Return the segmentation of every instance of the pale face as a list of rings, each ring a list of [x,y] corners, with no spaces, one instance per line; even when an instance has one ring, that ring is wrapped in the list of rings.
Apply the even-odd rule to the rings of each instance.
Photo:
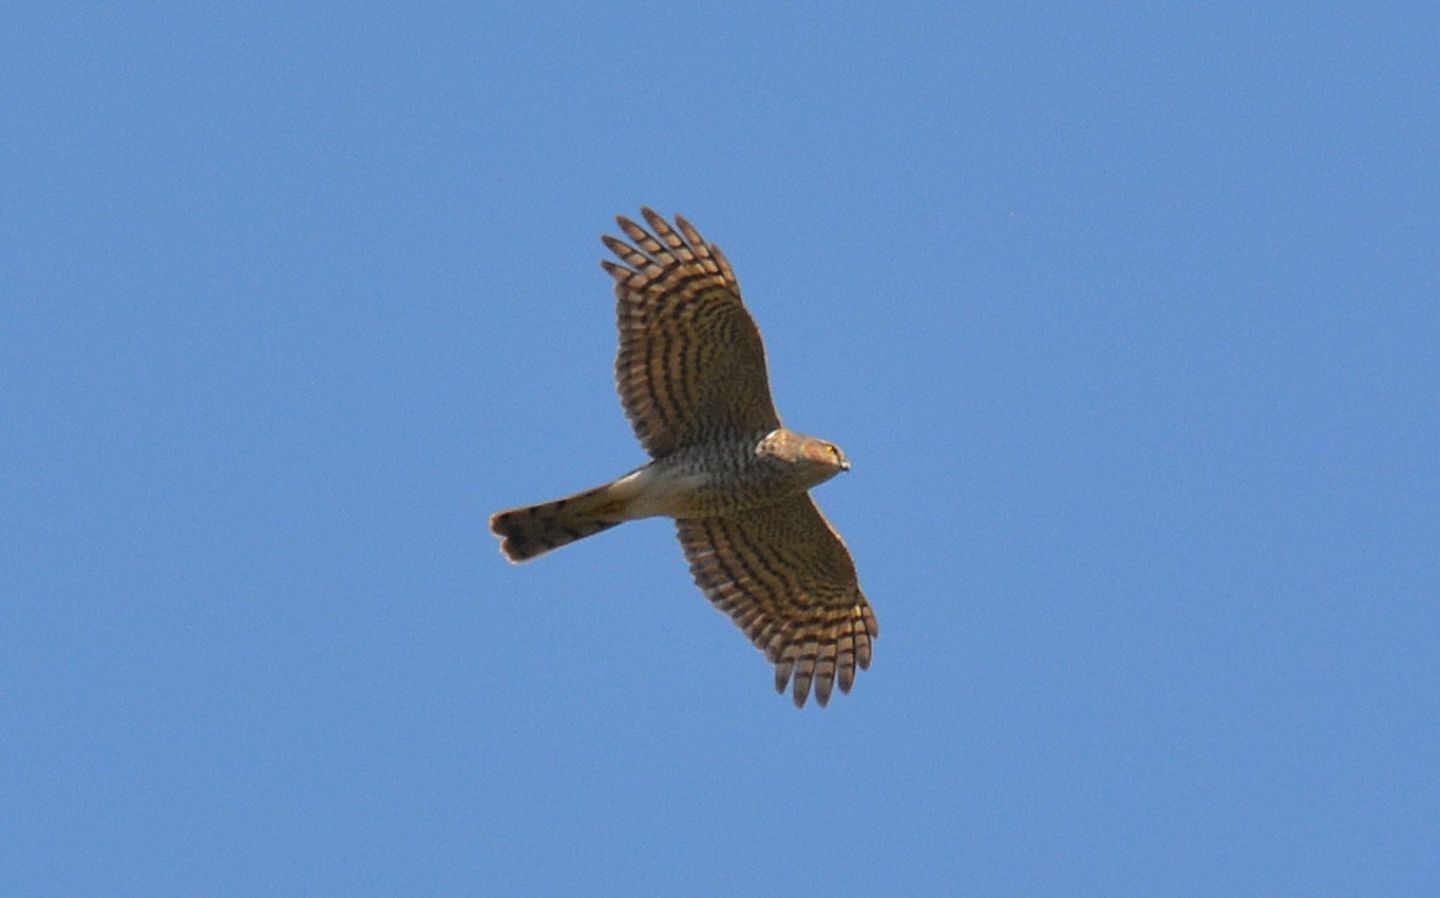
[[[850,465],[842,450],[831,442],[800,434],[781,428],[768,434],[756,447],[756,455],[788,463],[796,469],[797,478],[812,486],[829,479],[842,471],[849,470]]]
[[[802,448],[803,456],[807,462],[825,467],[832,467],[840,471],[848,470],[850,466],[843,452],[835,444],[822,440],[806,437]]]

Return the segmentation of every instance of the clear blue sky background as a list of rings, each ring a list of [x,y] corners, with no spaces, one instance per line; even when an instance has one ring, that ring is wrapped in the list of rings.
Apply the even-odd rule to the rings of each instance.
[[[16,895],[888,894],[1063,895],[1421,895],[1440,891],[1440,11],[1421,4],[1053,4],[835,5],[775,15],[768,6],[291,4],[33,4],[4,13],[0,71],[3,616],[0,640],[0,892]],[[882,626],[872,669],[824,711],[775,696],[765,660],[692,586],[668,521],[635,523],[519,568],[505,564],[485,526],[489,512],[599,483],[643,461],[613,393],[614,305],[597,236],[643,203],[688,216],[732,258],[768,342],[774,388],[786,423],[840,442],[855,468],[817,493],[851,547]]]

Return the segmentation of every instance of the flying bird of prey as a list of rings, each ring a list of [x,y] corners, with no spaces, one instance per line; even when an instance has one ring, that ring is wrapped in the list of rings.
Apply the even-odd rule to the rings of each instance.
[[[738,282],[725,256],[678,215],[674,226],[649,208],[641,210],[650,230],[623,216],[616,220],[629,242],[608,235],[601,239],[620,261],[601,262],[615,282],[620,340],[615,376],[623,407],[651,462],[612,482],[556,501],[494,513],[489,522],[510,561],[520,562],[632,519],[672,516],[694,579],[706,596],[733,620],[774,665],[777,692],[791,684],[794,703],[803,707],[813,685],[818,704],[825,706],[835,684],[848,693],[858,669],[868,668],[879,625],[859,585],[851,555],[807,491],[851,466],[836,444],[783,428],[771,398],[761,334],[743,303]]]

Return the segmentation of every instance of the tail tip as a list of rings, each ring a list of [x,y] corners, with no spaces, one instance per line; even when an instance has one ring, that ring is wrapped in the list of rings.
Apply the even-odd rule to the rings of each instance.
[[[527,551],[527,547],[522,541],[523,531],[517,519],[519,511],[505,511],[492,514],[489,520],[489,526],[492,533],[501,539],[500,552],[511,564],[518,564],[533,558],[538,552],[531,550]]]

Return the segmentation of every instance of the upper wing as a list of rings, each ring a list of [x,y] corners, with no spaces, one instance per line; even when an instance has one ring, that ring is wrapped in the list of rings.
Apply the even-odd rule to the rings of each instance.
[[[852,560],[844,545],[807,493],[777,504],[737,514],[701,519],[677,519],[680,540],[697,584],[717,607],[727,612],[776,666],[775,688],[782,693],[793,672],[793,696],[796,706],[804,706],[813,680],[817,700],[822,707],[828,702],[837,673],[841,691],[849,693],[857,667],[869,668],[872,640],[878,636],[877,621],[859,585]]]
[[[676,216],[679,233],[652,209],[641,210],[654,234],[622,215],[616,221],[634,245],[607,235],[602,240],[625,263],[601,262],[616,282],[620,345],[616,366],[617,387],[627,415],[641,443],[653,457],[661,457],[681,447],[735,433],[767,432],[779,426],[769,387],[762,341],[757,327],[742,303],[739,285],[730,266],[717,247],[709,246],[685,219]]]

